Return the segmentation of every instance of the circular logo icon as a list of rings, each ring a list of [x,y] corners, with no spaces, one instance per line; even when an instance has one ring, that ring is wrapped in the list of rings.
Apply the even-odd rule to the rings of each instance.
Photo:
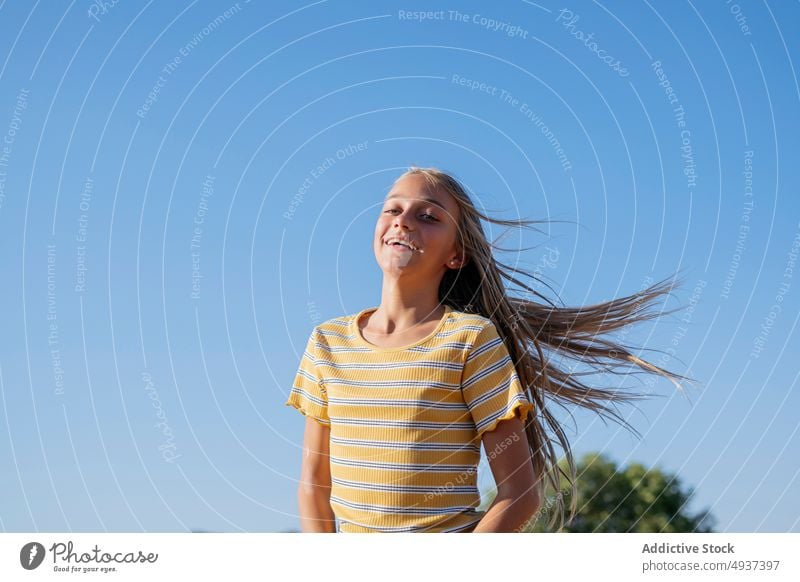
[[[43,561],[45,557],[45,549],[43,545],[37,542],[29,542],[23,546],[20,552],[20,562],[23,568],[27,570],[32,570],[38,567]]]

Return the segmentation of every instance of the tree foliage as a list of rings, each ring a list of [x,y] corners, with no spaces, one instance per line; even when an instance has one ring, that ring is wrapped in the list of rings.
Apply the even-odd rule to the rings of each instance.
[[[599,453],[587,453],[576,463],[577,475],[577,510],[575,518],[559,531],[565,532],[662,533],[711,532],[714,519],[707,510],[692,515],[686,507],[694,494],[693,489],[684,487],[677,476],[668,474],[657,468],[646,469],[642,464],[633,463],[623,470],[618,469],[615,463]],[[533,516],[523,531],[528,532],[549,532],[548,523],[558,494],[551,490],[546,493],[539,511]],[[568,509],[570,489],[566,486],[560,493],[564,499],[564,504]],[[562,466],[568,475],[569,469],[562,458]]]

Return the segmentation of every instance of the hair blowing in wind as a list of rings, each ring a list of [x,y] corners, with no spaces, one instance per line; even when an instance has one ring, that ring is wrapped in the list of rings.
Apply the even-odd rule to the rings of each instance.
[[[614,409],[618,403],[645,399],[648,395],[622,390],[588,385],[579,378],[599,373],[626,374],[641,371],[666,378],[681,389],[680,379],[690,379],[652,364],[633,354],[634,348],[619,344],[604,336],[616,330],[680,310],[654,312],[649,310],[652,304],[678,284],[664,280],[630,296],[578,308],[560,307],[521,281],[521,277],[537,278],[533,275],[498,261],[493,254],[494,244],[487,241],[481,221],[503,226],[530,226],[547,220],[509,220],[490,217],[478,211],[464,188],[457,179],[437,169],[413,166],[398,179],[408,175],[423,175],[431,189],[448,192],[456,201],[461,211],[457,245],[468,261],[462,268],[446,272],[439,288],[439,301],[455,309],[484,316],[494,323],[509,352],[520,380],[535,408],[524,424],[540,496],[544,501],[547,484],[556,492],[561,492],[562,476],[570,486],[570,521],[575,516],[577,507],[576,469],[568,440],[551,407],[557,405],[570,410],[577,406],[593,411],[620,424],[638,434]],[[577,373],[560,368],[548,357],[555,354],[588,365],[593,371]],[[556,516],[560,517],[559,529],[563,528],[565,508],[562,495],[556,495],[550,527],[554,524]],[[518,286],[526,297],[536,298],[542,302],[509,295],[503,281]],[[569,468],[569,475],[559,466],[556,445],[563,449]]]

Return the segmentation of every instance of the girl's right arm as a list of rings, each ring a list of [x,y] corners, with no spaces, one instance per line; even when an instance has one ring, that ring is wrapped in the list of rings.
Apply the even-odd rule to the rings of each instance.
[[[300,482],[298,488],[298,499],[301,527],[302,532],[319,532],[336,533],[335,517],[330,504],[331,480],[329,455],[330,427],[325,425],[310,417],[306,417]]]

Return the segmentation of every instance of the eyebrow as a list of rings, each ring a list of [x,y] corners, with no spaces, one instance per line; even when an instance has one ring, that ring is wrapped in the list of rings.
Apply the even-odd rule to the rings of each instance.
[[[444,211],[448,212],[445,206],[435,199],[427,197],[424,197],[420,199],[435,205],[439,207]],[[399,193],[395,193],[387,197],[386,200],[387,201],[393,198],[401,197]]]

